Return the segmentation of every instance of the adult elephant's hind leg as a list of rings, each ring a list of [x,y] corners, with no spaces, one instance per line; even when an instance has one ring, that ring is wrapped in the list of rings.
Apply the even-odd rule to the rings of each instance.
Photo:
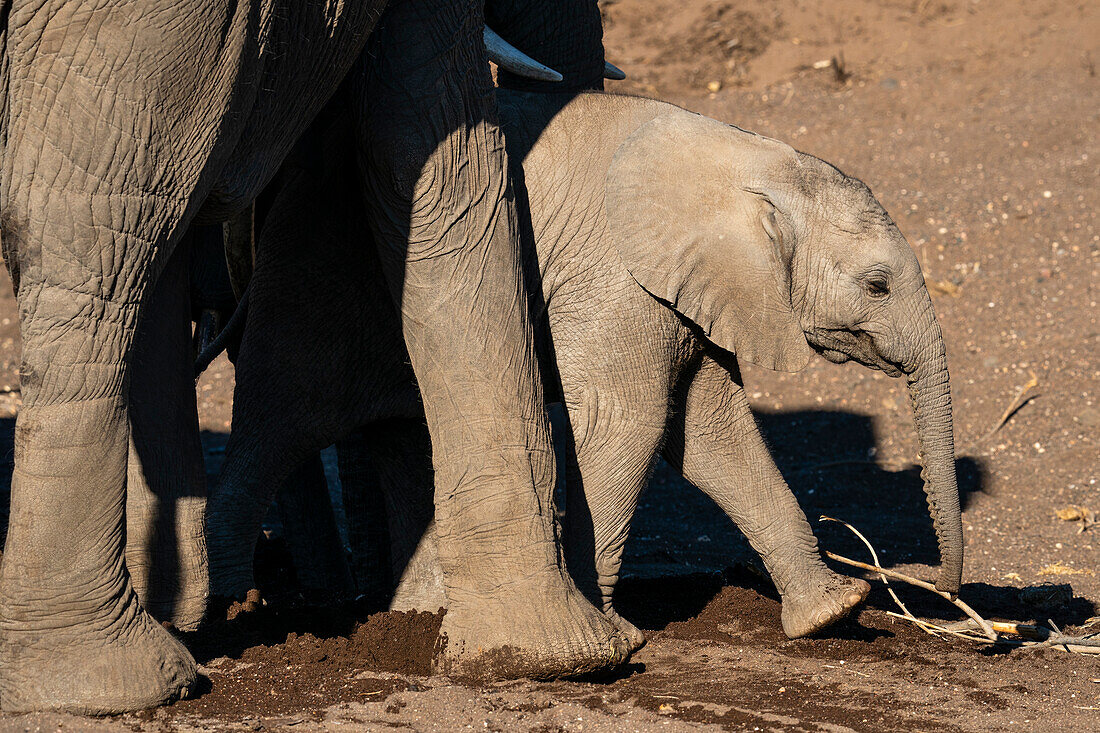
[[[401,0],[389,7],[362,59],[373,67],[356,93],[365,118],[358,127],[368,136],[364,152],[386,274],[399,306],[412,364],[422,392],[433,448],[436,485],[436,524],[448,606],[442,629],[446,644],[436,661],[442,671],[476,677],[547,677],[585,673],[618,665],[630,655],[628,641],[574,587],[558,554],[553,517],[554,464],[521,272],[514,205],[508,189],[507,163],[483,47],[480,3],[426,4]]]
[[[207,559],[204,530],[205,476],[195,397],[188,290],[188,242],[185,238],[157,282],[135,336],[129,394],[130,442],[126,497],[126,564],[142,606],[158,620],[184,630],[194,630],[204,616],[208,589]]]

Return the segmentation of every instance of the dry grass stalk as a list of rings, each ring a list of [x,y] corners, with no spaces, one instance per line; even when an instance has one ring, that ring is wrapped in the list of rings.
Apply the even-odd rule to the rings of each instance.
[[[1039,383],[1036,375],[1033,371],[1029,371],[1030,378],[1018,391],[997,422],[993,427],[976,442],[982,442],[993,436],[1010,420],[1012,416],[1028,402],[1038,396],[1034,394],[1027,394],[1033,389],[1037,387]]]

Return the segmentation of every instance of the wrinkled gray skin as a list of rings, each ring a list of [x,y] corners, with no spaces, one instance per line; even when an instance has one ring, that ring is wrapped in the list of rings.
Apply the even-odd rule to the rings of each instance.
[[[945,351],[919,266],[906,241],[864,184],[789,146],[661,103],[616,95],[583,94],[575,98],[498,92],[515,175],[541,360],[551,399],[564,401],[570,425],[565,528],[569,570],[582,588],[638,646],[642,634],[614,611],[611,601],[633,512],[658,454],[663,455],[731,517],[760,554],[783,599],[783,628],[792,638],[814,632],[846,614],[866,596],[868,584],[836,575],[824,566],[808,523],[765,447],[742,389],[739,360],[790,371],[801,369],[815,350],[836,363],[850,359],[907,379],[914,404],[929,502],[944,561],[938,586],[954,593],[960,584],[962,544]],[[416,432],[415,394],[394,344],[342,339],[352,322],[390,317],[361,277],[316,279],[319,272],[349,272],[365,250],[361,230],[370,219],[326,160],[316,178],[305,173],[286,187],[263,239],[253,289],[268,299],[251,305],[246,336],[265,353],[264,394],[235,405],[238,416],[277,406],[304,419],[294,435],[254,437],[250,471],[267,466],[266,480],[282,480],[269,467],[322,447],[358,425],[367,426],[338,445],[357,576],[375,593],[378,564],[369,538],[383,536],[378,512],[389,515],[392,607],[435,610],[442,602],[426,501],[423,437]],[[224,508],[252,515],[256,529],[266,505],[241,497]],[[240,555],[238,573],[247,577],[250,556]],[[247,421],[271,432],[272,422],[254,418]],[[279,250],[303,252],[295,263]],[[330,296],[323,301],[307,296],[320,289]]]
[[[193,691],[198,675],[191,655],[148,613],[190,629],[201,619],[208,591],[203,534],[203,476],[192,379],[186,279],[189,224],[224,221],[253,201],[356,60],[383,7],[381,2],[319,3],[269,1],[102,3],[6,0],[0,6],[0,204],[4,255],[17,290],[23,346],[23,407],[17,421],[10,524],[0,577],[0,705],[8,712],[55,708],[84,713],[114,713],[157,705]],[[358,150],[372,161],[372,175],[363,180],[378,219],[388,222],[378,241],[390,299],[399,304],[410,360],[420,379],[427,424],[436,447],[440,560],[447,577],[446,666],[478,665],[478,655],[508,645],[530,670],[546,675],[611,666],[625,658],[626,643],[576,589],[560,564],[548,501],[555,477],[517,251],[516,219],[483,45],[481,3],[395,1],[375,36],[378,78],[350,89],[370,140]],[[594,47],[586,58],[602,65],[602,48]]]

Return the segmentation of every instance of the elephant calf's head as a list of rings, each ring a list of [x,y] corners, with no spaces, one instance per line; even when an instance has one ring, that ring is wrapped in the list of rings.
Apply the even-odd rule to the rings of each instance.
[[[609,235],[629,272],[646,290],[697,325],[713,343],[752,363],[785,371],[801,370],[815,350],[834,363],[853,360],[891,375],[907,377],[917,425],[926,489],[944,564],[937,586],[954,593],[961,582],[962,552],[961,522],[956,481],[949,383],[943,342],[919,265],[908,243],[867,187],[824,162],[776,141],[677,109],[658,116],[635,130],[617,150],[606,179],[605,200]]]

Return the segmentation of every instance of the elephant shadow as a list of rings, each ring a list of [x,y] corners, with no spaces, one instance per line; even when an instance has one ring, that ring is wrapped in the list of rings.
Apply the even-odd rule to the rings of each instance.
[[[872,417],[841,411],[757,412],[757,420],[777,463],[812,523],[823,547],[858,557],[865,551],[860,542],[841,526],[814,522],[821,513],[843,519],[860,529],[876,545],[885,563],[938,563],[938,550],[927,511],[918,467],[894,471],[879,466],[870,457],[877,442]],[[712,501],[681,478],[667,463],[661,461],[640,501],[624,557],[624,575],[643,579],[694,573],[718,572],[755,556],[733,523]],[[0,424],[0,531],[6,536],[15,420],[7,417]],[[983,490],[984,467],[978,459],[966,456],[957,460],[960,494],[964,510],[972,493]],[[227,434],[205,431],[202,436],[209,484],[213,485],[223,459]],[[340,517],[339,494],[333,490],[333,499]],[[293,584],[293,578],[282,578],[278,585]],[[271,567],[286,566],[274,558]],[[267,548],[278,555],[279,547]]]
[[[817,521],[822,514],[849,522],[870,540],[887,566],[909,563],[939,565],[938,547],[928,510],[918,465],[895,470],[879,465],[873,458],[877,442],[873,417],[846,411],[805,410],[801,411],[756,412],[757,421],[774,458],[809,520],[822,548],[855,558],[866,559],[866,547],[845,528],[838,524]],[[759,559],[730,519],[702,492],[696,489],[662,460],[641,499],[624,552],[623,578],[647,584],[662,577],[700,573],[727,573],[731,566],[758,564]],[[983,491],[986,471],[981,459],[964,455],[956,460],[961,507],[965,508],[972,494]],[[658,613],[653,623],[688,619],[700,612],[716,592],[708,583],[704,592],[692,593],[668,613]]]
[[[864,557],[867,549],[851,532],[837,524],[817,521],[823,515],[847,521],[861,531],[880,553],[882,561],[889,564],[916,563],[939,565],[939,550],[928,508],[919,466],[912,463],[903,468],[887,468],[875,460],[878,441],[874,417],[846,411],[804,410],[800,411],[757,412],[757,420],[778,465],[818,535],[823,547],[844,554],[854,552]],[[956,467],[960,504],[964,512],[975,493],[984,492],[987,472],[982,459],[972,456],[957,456]]]

